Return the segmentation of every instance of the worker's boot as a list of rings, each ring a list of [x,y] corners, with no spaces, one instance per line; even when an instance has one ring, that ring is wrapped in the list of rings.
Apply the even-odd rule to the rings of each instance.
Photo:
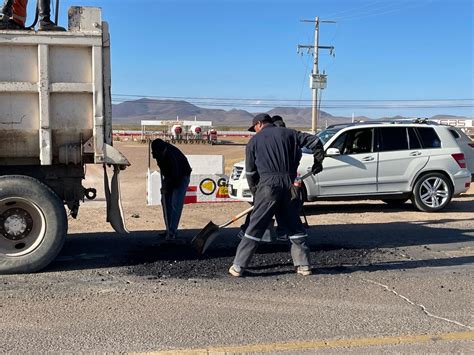
[[[308,276],[312,274],[312,271],[310,266],[297,266],[296,269],[297,274],[304,276]]]
[[[66,30],[66,29],[62,27],[55,24],[55,23],[48,19],[44,20],[41,20],[39,26],[38,30],[41,31],[56,31],[65,32]]]
[[[40,0],[39,3],[39,12],[40,22],[38,30],[41,31],[62,31],[62,32],[66,31],[66,29],[62,27],[58,26],[58,25],[51,21],[50,17],[51,15],[51,11],[50,0]]]
[[[229,272],[229,274],[235,277],[242,277],[244,272],[244,268],[242,268],[239,266],[234,264],[230,267]]]
[[[7,16],[3,15],[1,19],[0,20],[0,30],[25,30],[25,27],[8,18]]]

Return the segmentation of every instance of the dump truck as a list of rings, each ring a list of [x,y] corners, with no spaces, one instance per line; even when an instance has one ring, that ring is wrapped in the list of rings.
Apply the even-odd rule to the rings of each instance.
[[[69,11],[68,32],[0,31],[0,273],[18,273],[35,272],[45,267],[58,255],[65,241],[68,225],[68,215],[75,218],[85,197],[94,198],[95,190],[82,186],[87,164],[102,164],[106,173],[109,166],[115,172],[110,185],[106,174],[104,179],[107,202],[107,218],[117,232],[126,232],[122,219],[118,183],[118,173],[130,164],[124,155],[113,148],[112,127],[110,40],[107,23],[102,21],[101,9],[88,7],[71,7]]]

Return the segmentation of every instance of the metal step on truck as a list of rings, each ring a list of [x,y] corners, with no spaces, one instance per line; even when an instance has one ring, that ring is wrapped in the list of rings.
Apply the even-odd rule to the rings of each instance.
[[[68,225],[68,214],[74,218],[78,215],[80,203],[87,197],[94,198],[95,191],[82,186],[86,164],[104,164],[104,179],[107,202],[107,218],[117,232],[126,232],[122,219],[118,183],[118,175],[130,162],[112,146],[112,115],[111,92],[110,41],[107,23],[101,21],[101,9],[86,7],[71,7],[69,11],[69,24],[67,32],[0,31],[0,273],[18,273],[35,272],[45,267],[58,255],[65,241]],[[113,167],[114,175],[110,184],[106,173],[108,167]]]

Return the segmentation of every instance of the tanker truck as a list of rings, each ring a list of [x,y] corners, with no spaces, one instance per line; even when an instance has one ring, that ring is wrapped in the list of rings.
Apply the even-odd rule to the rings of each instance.
[[[78,214],[80,205],[86,196],[93,197],[95,190],[84,188],[81,181],[85,178],[86,164],[99,164],[113,168],[114,174],[110,185],[106,173],[104,179],[107,203],[107,218],[117,232],[126,232],[122,218],[118,185],[119,172],[129,165],[128,159],[112,146],[112,124],[110,42],[107,23],[102,22],[100,8],[72,7],[69,11],[68,32],[0,31],[0,273],[22,273],[38,271],[50,263],[60,251],[64,243],[68,226],[67,214],[75,218]]]

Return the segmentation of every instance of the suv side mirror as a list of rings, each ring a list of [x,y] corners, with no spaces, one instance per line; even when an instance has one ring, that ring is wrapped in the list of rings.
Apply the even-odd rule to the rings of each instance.
[[[327,150],[325,155],[329,157],[333,156],[337,156],[341,155],[340,150],[337,148],[331,148],[327,149]]]

